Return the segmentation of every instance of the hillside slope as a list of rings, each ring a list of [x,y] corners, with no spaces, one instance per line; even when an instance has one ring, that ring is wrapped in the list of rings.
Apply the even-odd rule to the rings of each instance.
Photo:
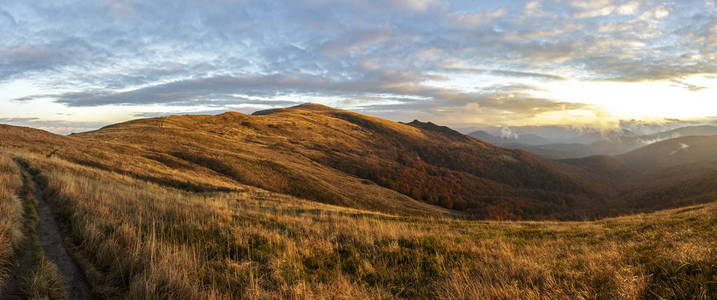
[[[633,151],[617,156],[621,160],[629,164],[632,168],[649,171],[664,168],[687,164],[717,162],[717,136],[688,136],[661,141]]]
[[[716,292],[714,284],[717,228],[717,203],[624,217],[582,222],[553,222],[475,221],[447,218],[402,216],[333,206],[257,189],[207,192],[189,192],[58,158],[28,153],[2,151],[0,156],[8,158],[3,164],[24,164],[38,182],[57,219],[67,230],[64,242],[73,250],[97,299],[394,299],[516,299],[545,297],[552,299],[604,299],[622,298],[709,299]]]
[[[256,112],[252,115],[230,112],[218,115],[191,115],[141,119],[113,125],[98,130],[65,137],[34,129],[4,126],[0,132],[0,143],[4,146],[61,158],[76,163],[187,191],[214,192],[262,189],[329,204],[403,215],[457,216],[476,218],[540,219],[549,218],[572,219],[590,218],[704,202],[712,195],[711,168],[688,163],[709,160],[711,156],[709,138],[686,138],[676,143],[667,141],[620,157],[603,156],[559,161],[544,160],[523,151],[500,148],[438,125],[416,121],[404,124],[314,104],[307,104],[294,107]],[[664,154],[674,161],[659,168],[652,168]],[[654,196],[653,192],[683,197],[685,201]],[[682,185],[679,194],[658,191]],[[681,142],[692,144],[695,148],[676,150]]]
[[[594,199],[602,196],[589,187],[525,152],[500,148],[463,135],[447,128],[428,123],[415,122],[403,124],[314,104],[306,104],[290,108],[261,111],[251,115],[230,112],[215,116],[178,116],[138,120],[114,125],[92,132],[72,136],[90,144],[108,144],[135,148],[146,156],[176,168],[199,166],[237,182],[321,202],[359,208],[385,210],[398,200],[409,203],[411,199],[437,206],[467,212],[476,217],[531,218],[583,216],[593,210]]]
[[[361,208],[407,215],[442,215],[459,213],[424,203],[367,181],[313,164],[308,166],[293,164],[291,155],[263,158],[252,154],[252,145],[234,145],[224,139],[213,139],[211,133],[191,133],[180,131],[161,131],[143,130],[141,124],[152,120],[122,124],[123,128],[113,134],[130,131],[135,134],[117,135],[110,139],[94,138],[92,134],[77,134],[70,136],[60,136],[40,130],[3,125],[0,135],[0,146],[19,151],[30,151],[48,157],[56,157],[101,170],[106,170],[169,187],[196,192],[242,191],[268,187],[280,192],[295,194],[306,198],[344,206]],[[342,183],[340,191],[325,182]],[[119,126],[110,126],[101,133],[113,132]],[[279,158],[285,159],[283,166],[272,162]],[[223,147],[236,152],[219,150]],[[297,167],[292,171],[286,171],[290,167]],[[317,177],[316,172],[327,178]],[[240,154],[231,157],[227,153]],[[202,153],[201,159],[195,153]],[[235,171],[244,173],[231,173]]]
[[[644,162],[629,157],[600,156],[560,161],[542,160],[524,152],[495,147],[433,123],[414,122],[402,124],[313,104],[250,114],[228,113],[215,116],[180,116],[137,120],[67,137],[27,128],[0,125],[0,216],[7,217],[0,224],[0,250],[0,292],[18,280],[8,280],[8,274],[25,272],[11,263],[32,249],[21,245],[38,238],[40,233],[18,228],[33,227],[32,202],[41,199],[50,219],[58,222],[63,230],[53,236],[62,242],[42,246],[44,253],[65,244],[96,299],[391,298],[477,299],[487,298],[684,298],[707,299],[714,293],[717,206],[717,165],[704,150],[654,169],[639,169]],[[52,294],[45,291],[66,279],[66,267],[40,258],[23,282],[41,282],[33,289],[20,289],[39,297]],[[659,212],[592,221],[553,222],[475,221],[465,217],[512,218],[579,218],[707,203]],[[639,151],[655,160],[675,143]],[[711,147],[709,142],[690,140],[691,145]],[[464,208],[455,206],[458,199],[469,200]],[[59,269],[61,276],[46,276]]]
[[[653,210],[709,202],[717,196],[717,154],[717,136],[695,136],[670,139],[658,142],[621,155],[613,156],[591,156],[582,158],[558,160],[555,165],[565,172],[575,177],[602,187],[608,191],[608,210],[614,213],[623,213],[648,210]]]

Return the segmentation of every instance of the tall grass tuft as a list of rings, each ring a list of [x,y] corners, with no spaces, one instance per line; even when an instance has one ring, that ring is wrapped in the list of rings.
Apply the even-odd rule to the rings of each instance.
[[[23,205],[19,195],[22,184],[22,179],[18,166],[12,159],[11,154],[0,150],[0,293],[1,293],[13,266],[14,257],[25,238],[23,223]]]

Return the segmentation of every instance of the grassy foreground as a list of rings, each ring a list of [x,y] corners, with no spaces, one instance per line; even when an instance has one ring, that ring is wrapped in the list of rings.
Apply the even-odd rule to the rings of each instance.
[[[106,298],[152,299],[327,298],[442,298],[447,299],[500,298],[714,298],[717,293],[717,203],[589,222],[521,222],[467,221],[439,218],[396,216],[321,204],[256,189],[197,194],[173,189],[113,173],[74,164],[55,158],[23,154],[20,158],[31,167],[45,187],[47,198],[69,230],[82,266],[96,293]]]
[[[67,295],[63,288],[63,283],[58,274],[55,264],[46,259],[36,231],[38,219],[37,210],[37,203],[33,196],[34,190],[29,178],[23,176],[18,164],[8,153],[0,152],[0,295],[4,295],[5,290],[10,282],[10,276],[14,269],[20,269],[17,275],[21,278],[16,283],[24,297],[35,299],[66,299]]]
[[[23,184],[20,171],[16,163],[11,159],[9,155],[0,155],[0,292],[10,274],[12,259],[23,241],[25,236],[23,228],[23,203],[19,196]]]

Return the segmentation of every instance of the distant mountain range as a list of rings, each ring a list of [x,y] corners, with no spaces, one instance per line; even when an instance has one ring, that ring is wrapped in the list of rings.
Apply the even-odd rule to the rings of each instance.
[[[556,143],[554,139],[545,138],[536,134],[515,135],[508,137],[492,135],[484,131],[474,131],[467,135],[504,147],[524,150],[540,156],[555,159],[574,158],[595,155],[614,155],[623,153],[657,142],[669,139],[687,136],[706,136],[717,135],[717,126],[704,125],[702,126],[689,126],[647,135],[638,135],[626,130],[609,131],[604,133],[592,131],[579,136],[562,138],[567,142]]]
[[[519,144],[530,145],[540,145],[547,144],[551,143],[551,140],[542,137],[538,135],[532,134],[527,134],[518,136],[520,137],[506,136],[498,136],[492,135],[484,131],[479,131],[470,132],[469,136],[479,139],[492,144],[499,145]]]

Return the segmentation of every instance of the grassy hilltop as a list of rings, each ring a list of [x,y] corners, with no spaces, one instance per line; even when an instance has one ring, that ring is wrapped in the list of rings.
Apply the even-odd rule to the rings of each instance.
[[[26,272],[25,294],[63,298],[61,272],[49,261],[42,259],[47,249],[27,242],[37,238],[35,212],[40,196],[50,207],[64,233],[67,248],[96,297],[120,299],[278,299],[433,298],[437,299],[528,298],[567,299],[714,298],[717,292],[717,201],[705,198],[713,191],[700,182],[700,204],[591,221],[513,221],[475,220],[478,209],[491,211],[490,216],[551,216],[542,212],[558,209],[564,217],[572,208],[584,212],[592,194],[603,198],[595,203],[611,204],[608,193],[597,192],[585,179],[591,172],[613,161],[591,160],[590,164],[570,160],[570,166],[534,158],[527,153],[504,150],[472,139],[466,140],[430,123],[376,123],[406,132],[404,136],[415,136],[417,153],[429,146],[421,136],[439,134],[433,138],[456,139],[451,149],[498,165],[514,163],[508,157],[531,164],[529,168],[482,173],[474,179],[515,194],[506,198],[473,197],[476,206],[461,209],[440,204],[441,189],[437,189],[436,202],[402,192],[401,184],[394,186],[351,168],[359,155],[342,148],[344,137],[332,143],[315,142],[315,138],[298,137],[280,130],[260,137],[255,135],[274,123],[254,124],[278,112],[272,111],[259,116],[223,115],[218,118],[239,118],[250,125],[224,128],[211,134],[216,118],[171,117],[161,125],[146,126],[159,118],[136,121],[65,138],[33,129],[3,127],[0,159],[0,287],[11,282],[11,274],[28,247],[34,254],[30,269],[48,272]],[[401,168],[399,156],[394,170],[444,179],[480,170],[420,156]],[[507,173],[524,171],[553,176],[563,182],[555,186],[500,177]],[[379,167],[393,160],[394,148],[366,147]],[[369,123],[353,129],[368,136],[387,128],[366,131]],[[299,110],[304,117],[327,113]],[[542,191],[540,197],[521,196],[530,191]],[[552,195],[567,203],[545,202]],[[336,126],[351,126],[340,120],[331,120]],[[321,145],[331,145],[339,150],[321,149]],[[508,211],[497,208],[512,203]],[[343,165],[333,160],[343,156]],[[326,140],[328,132],[318,131]],[[274,136],[278,141],[266,144]]]

